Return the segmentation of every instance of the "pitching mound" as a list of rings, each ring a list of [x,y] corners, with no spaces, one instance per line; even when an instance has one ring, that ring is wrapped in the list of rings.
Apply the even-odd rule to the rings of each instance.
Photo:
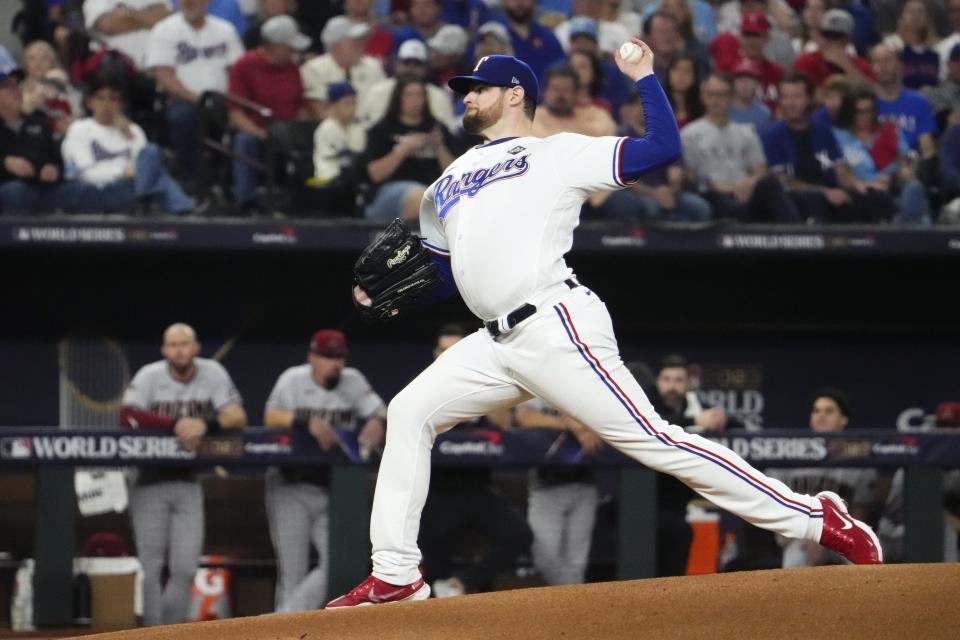
[[[900,640],[928,640],[960,637],[960,565],[929,565],[851,566],[738,573],[520,590],[448,599],[340,610],[264,616],[136,630],[91,636],[100,640],[316,640],[320,639],[461,640],[521,639],[526,640],[648,638],[659,640],[795,638],[805,640],[835,638],[842,640],[894,638]]]

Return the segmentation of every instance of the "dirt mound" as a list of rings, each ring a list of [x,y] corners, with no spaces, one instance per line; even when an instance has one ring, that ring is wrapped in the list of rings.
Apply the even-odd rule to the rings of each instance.
[[[932,640],[960,637],[960,565],[929,564],[862,567],[845,566],[749,572],[508,591],[464,597],[351,609],[264,616],[134,630],[87,637],[99,640],[317,640],[322,639],[459,640],[519,639],[523,640],[651,638],[657,640],[795,638],[805,640],[836,638],[843,640],[864,639]]]

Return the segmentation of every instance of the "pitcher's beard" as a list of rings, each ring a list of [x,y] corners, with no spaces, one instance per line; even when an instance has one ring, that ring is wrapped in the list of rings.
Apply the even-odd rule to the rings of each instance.
[[[501,118],[503,111],[503,104],[499,101],[484,111],[477,109],[475,113],[466,113],[463,119],[463,127],[466,133],[473,135],[481,135],[483,131],[497,123]]]

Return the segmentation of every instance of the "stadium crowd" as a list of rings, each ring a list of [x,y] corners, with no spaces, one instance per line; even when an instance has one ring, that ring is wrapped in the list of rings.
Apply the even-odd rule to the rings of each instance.
[[[462,103],[445,82],[492,54],[514,54],[532,66],[544,88],[533,126],[537,136],[569,131],[591,135],[643,135],[644,119],[636,88],[617,70],[612,53],[632,35],[645,39],[655,53],[656,71],[674,108],[685,146],[682,158],[622,192],[592,195],[584,206],[585,217],[639,223],[652,220],[814,223],[850,222],[922,225],[960,221],[960,0],[546,0],[345,0],[341,2],[278,0],[27,0],[15,26],[24,48],[19,60],[0,47],[0,209],[3,213],[120,212],[143,214],[253,215],[283,211],[291,214],[416,219],[421,194],[454,158],[476,142],[461,129]]]

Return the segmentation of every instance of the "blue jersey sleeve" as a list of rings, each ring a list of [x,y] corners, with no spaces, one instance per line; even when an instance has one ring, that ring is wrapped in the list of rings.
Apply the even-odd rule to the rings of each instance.
[[[620,147],[619,170],[618,179],[625,183],[635,182],[647,171],[674,161],[680,156],[681,148],[679,129],[670,104],[656,76],[652,74],[641,79],[637,83],[645,114],[645,131],[643,136],[638,138],[626,138]]]

